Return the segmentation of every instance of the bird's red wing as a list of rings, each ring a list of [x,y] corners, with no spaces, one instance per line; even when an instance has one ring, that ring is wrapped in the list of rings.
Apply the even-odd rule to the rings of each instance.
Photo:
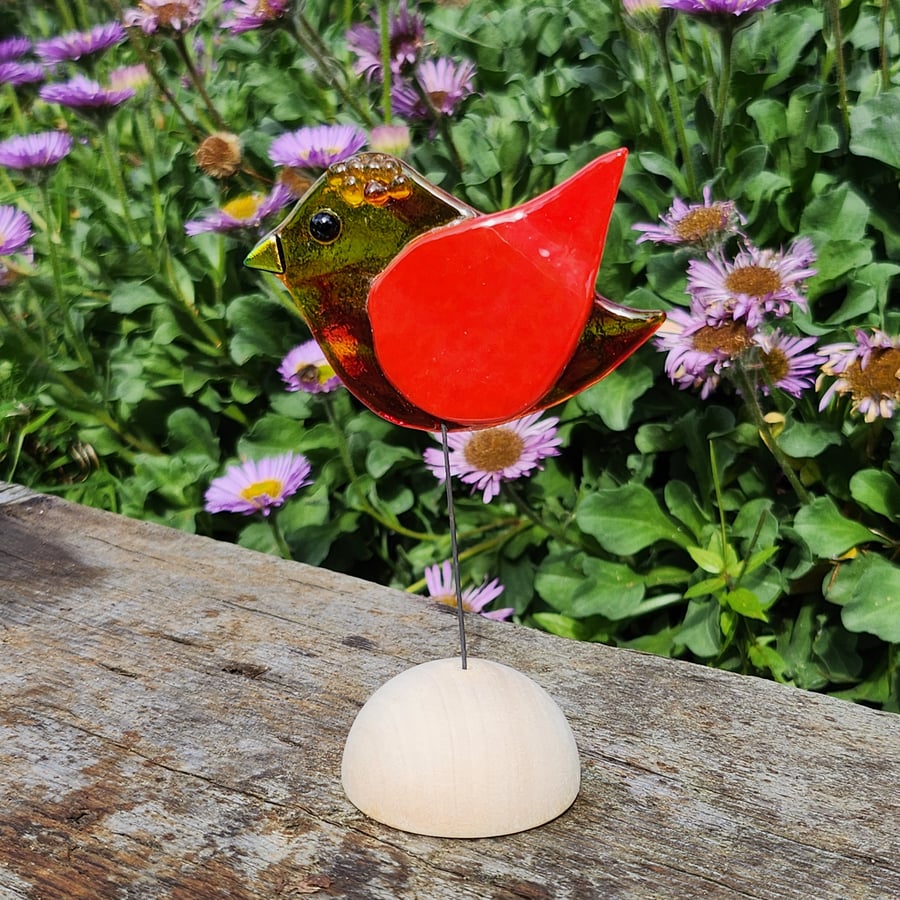
[[[597,270],[626,152],[617,151],[595,161],[562,184],[522,206],[436,229],[410,242],[373,282],[367,301],[375,353],[384,374],[401,395],[440,420],[474,426],[495,424],[519,417],[548,395],[573,355],[591,311]]]

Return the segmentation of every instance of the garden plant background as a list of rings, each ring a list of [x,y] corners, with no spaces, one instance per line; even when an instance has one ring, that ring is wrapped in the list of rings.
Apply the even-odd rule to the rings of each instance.
[[[600,384],[540,417],[495,432],[454,437],[455,495],[467,605],[569,637],[630,647],[763,676],[897,711],[900,706],[900,412],[900,308],[895,285],[900,266],[900,4],[895,0],[667,0],[524,2],[419,3],[149,0],[137,5],[59,1],[3,4],[0,62],[0,477],[97,506],[449,600],[449,540],[443,487],[433,470],[434,438],[380,420],[335,383],[276,279],[242,267],[244,256],[326,165],[362,147],[387,149],[483,212],[508,207],[551,187],[603,152],[625,146],[630,152],[597,286],[613,302],[670,312],[666,330]]]

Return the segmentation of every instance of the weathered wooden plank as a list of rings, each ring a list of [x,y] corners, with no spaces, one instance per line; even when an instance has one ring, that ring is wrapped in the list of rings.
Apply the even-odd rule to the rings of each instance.
[[[534,678],[557,699],[571,722],[583,759],[583,791],[570,812],[536,831],[495,839],[456,841],[402,834],[362,817],[343,797],[338,778],[343,741],[358,708],[382,682],[413,664],[455,653],[454,619],[437,606],[366,582],[0,486],[0,892],[11,897],[157,898],[306,896],[459,898],[722,897],[882,898],[900,895],[900,718],[769,683],[631,652],[569,642],[515,626],[470,618],[470,653],[514,666]]]

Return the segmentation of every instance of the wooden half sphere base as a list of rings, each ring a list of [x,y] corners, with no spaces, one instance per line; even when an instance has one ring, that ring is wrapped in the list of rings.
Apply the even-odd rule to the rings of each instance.
[[[375,692],[359,712],[347,737],[342,762],[342,785],[349,800],[363,813],[390,827],[419,834],[453,838],[475,838],[508,834],[536,827],[560,815],[572,804],[580,788],[580,761],[572,732],[563,714],[545,690],[517,670],[498,663],[469,657],[464,671],[458,657],[423,663],[394,677]]]

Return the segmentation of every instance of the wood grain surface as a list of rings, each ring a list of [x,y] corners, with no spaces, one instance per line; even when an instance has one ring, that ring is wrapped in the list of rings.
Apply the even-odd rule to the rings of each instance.
[[[498,839],[450,840],[405,834],[368,820],[345,799],[339,780],[343,741],[361,704],[387,679],[420,662],[455,655],[454,612],[406,594],[329,572],[0,485],[0,896],[4,898],[397,898],[813,898],[900,898],[900,717],[752,678],[627,651],[564,640],[511,624],[469,617],[469,653],[515,667],[543,686],[558,702],[572,726],[582,758],[582,791],[570,811],[539,829]],[[484,768],[503,767],[503,758],[484,758]]]

